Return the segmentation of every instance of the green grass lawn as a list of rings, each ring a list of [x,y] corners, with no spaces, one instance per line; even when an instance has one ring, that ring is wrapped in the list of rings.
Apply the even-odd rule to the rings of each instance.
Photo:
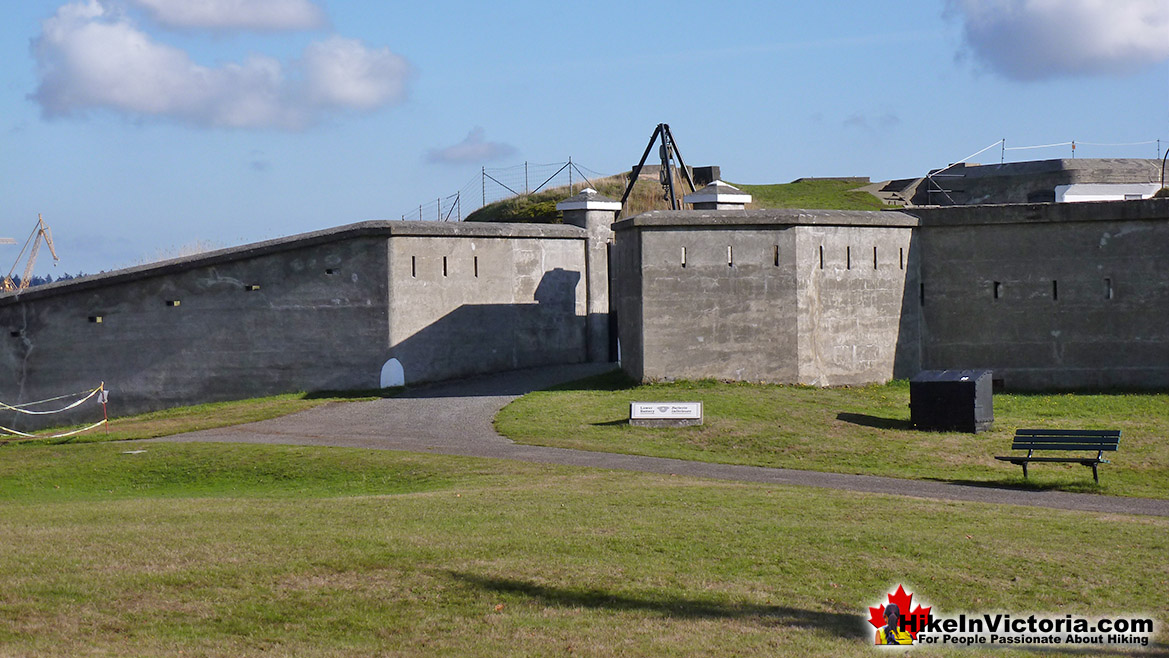
[[[401,386],[371,391],[298,393],[251,399],[194,405],[110,419],[108,425],[80,434],[63,438],[26,438],[9,435],[0,435],[0,447],[9,444],[54,444],[98,442],[155,438],[181,433],[231,426],[274,418],[304,411],[327,404],[368,400],[395,395],[402,391]],[[51,436],[65,433],[88,424],[40,430],[34,433],[40,436]],[[97,420],[101,418],[100,411],[95,411]]]
[[[990,611],[1098,615],[1136,612],[1155,616],[1163,631],[1156,652],[1168,652],[1163,629],[1169,617],[1169,519],[994,506],[382,451],[231,445],[95,443],[48,446],[13,445],[0,450],[0,655],[315,656],[872,656],[866,610],[900,583],[937,612]],[[1006,650],[995,656],[1076,654]],[[976,655],[917,648],[914,655]]]
[[[1062,395],[996,394],[994,399],[995,429],[981,434],[920,432],[909,429],[909,388],[907,382],[861,387],[820,389],[807,387],[736,384],[707,381],[635,386],[619,372],[525,396],[505,408],[496,418],[497,431],[520,443],[717,462],[948,481],[1036,487],[1129,496],[1169,497],[1169,394],[1086,394]],[[1019,466],[995,460],[994,455],[1008,455],[1014,430],[1022,427],[1059,428],[1115,428],[1123,431],[1119,452],[1105,455],[1113,462],[1099,467],[1101,484],[1094,485],[1090,469],[1077,464],[1033,464],[1025,481]],[[627,425],[630,401],[703,401],[706,424],[698,427],[665,429],[638,428]]]
[[[843,180],[821,179],[788,183],[752,185],[733,184],[752,196],[751,208],[792,208],[848,210],[881,210],[887,208],[881,200],[867,192],[855,191],[863,184]],[[556,204],[582,188],[583,184],[570,190],[567,186],[554,188],[527,195],[520,195],[486,205],[468,215],[464,221],[481,222],[561,223],[562,214],[554,208]],[[657,181],[639,180],[632,191],[620,218],[626,218],[651,210],[669,209],[669,202],[663,199],[663,188]],[[625,175],[602,178],[592,182],[598,192],[615,200],[620,200],[628,183]],[[678,201],[690,191],[679,179],[675,188]]]
[[[866,192],[855,191],[861,183],[840,180],[822,179],[824,180],[806,180],[783,184],[758,185],[734,184],[738,188],[752,195],[752,206],[760,208],[793,208],[849,210],[881,210],[887,207],[880,199]]]

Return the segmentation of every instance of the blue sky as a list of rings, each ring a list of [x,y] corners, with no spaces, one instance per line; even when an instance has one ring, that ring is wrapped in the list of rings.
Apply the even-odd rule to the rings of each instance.
[[[522,0],[508,3],[285,0],[22,0],[8,3],[0,34],[0,235],[24,240],[40,212],[52,228],[61,263],[54,269],[43,254],[37,273],[96,272],[140,263],[194,244],[228,246],[371,219],[394,219],[423,203],[452,194],[477,176],[481,168],[573,160],[594,172],[618,173],[636,162],[657,123],[669,123],[688,165],[720,164],[725,180],[743,183],[786,182],[801,176],[870,176],[875,180],[916,176],[1005,139],[1008,148],[1078,141],[1077,157],[1156,157],[1158,138],[1169,148],[1169,0],[907,0],[897,3],[590,2],[579,6]],[[1070,146],[1006,152],[1007,160],[1068,157]],[[0,247],[0,275],[14,262],[20,245]],[[973,161],[998,162],[997,146]]]

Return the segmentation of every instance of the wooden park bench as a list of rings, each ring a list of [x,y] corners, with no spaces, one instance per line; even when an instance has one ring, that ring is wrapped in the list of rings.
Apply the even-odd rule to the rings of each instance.
[[[997,460],[1007,461],[1022,466],[1024,477],[1027,478],[1027,466],[1029,462],[1067,462],[1078,463],[1092,468],[1094,480],[1099,483],[1097,465],[1110,462],[1103,458],[1103,451],[1117,451],[1121,430],[1073,430],[1051,429],[1017,429],[1011,450],[1027,450],[1027,456],[995,456]],[[1037,450],[1052,451],[1096,451],[1096,457],[1037,457],[1033,455]]]

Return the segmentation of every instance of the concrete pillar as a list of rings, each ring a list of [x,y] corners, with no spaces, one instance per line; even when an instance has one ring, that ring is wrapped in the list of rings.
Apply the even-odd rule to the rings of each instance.
[[[752,199],[751,195],[744,193],[739,189],[720,180],[715,180],[703,188],[698,190],[689,195],[684,196],[683,202],[693,204],[694,210],[743,210],[746,204],[750,203]]]
[[[557,210],[563,211],[564,223],[584,228],[587,232],[586,259],[587,341],[589,362],[607,362],[612,360],[610,353],[610,327],[609,248],[613,238],[612,224],[621,208],[621,204],[600,194],[593,189],[587,188],[576,195],[557,204]]]

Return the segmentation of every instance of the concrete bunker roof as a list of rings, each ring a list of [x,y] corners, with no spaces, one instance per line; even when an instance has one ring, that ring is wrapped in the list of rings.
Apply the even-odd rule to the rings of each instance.
[[[978,164],[974,163],[958,163],[931,173],[942,171],[949,174],[959,172],[963,178],[1003,177],[1011,178],[1055,174],[1076,182],[1135,182],[1134,178],[1152,179],[1159,176],[1161,161],[1157,159],[1129,158],[1060,158],[1056,159],[1015,162]]]
[[[666,210],[652,211],[622,220],[614,224],[613,229],[619,231],[641,228],[692,228],[707,227],[730,228],[807,225],[892,227],[915,227],[919,225],[919,219],[901,211],[860,211],[805,209],[754,209],[750,210]]]
[[[1128,221],[1169,221],[1169,198],[1153,198],[1140,200],[1060,203],[1007,204],[956,206],[924,206],[911,208],[903,211],[918,217],[925,228],[937,228],[953,226],[1064,223]]]
[[[584,239],[588,236],[584,229],[569,225],[498,223],[373,220],[202,253],[29,288],[19,293],[0,294],[0,306],[16,304],[22,301],[63,294],[175,273],[206,266],[239,261],[275,253],[347,240],[364,238],[419,237],[457,237],[495,239]]]

